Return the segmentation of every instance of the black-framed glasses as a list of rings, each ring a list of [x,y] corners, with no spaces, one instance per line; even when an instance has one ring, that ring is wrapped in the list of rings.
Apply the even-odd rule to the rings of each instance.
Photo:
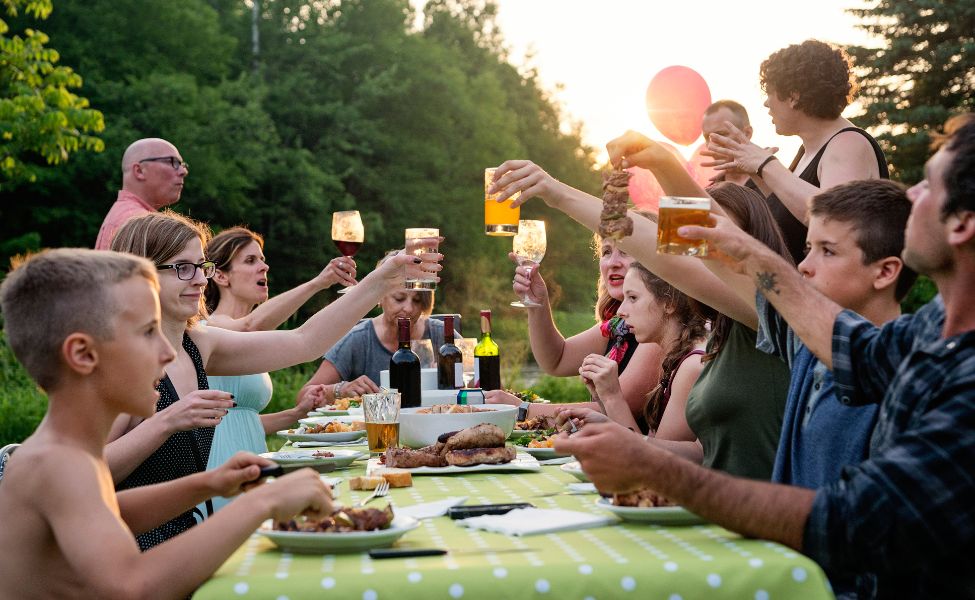
[[[197,268],[202,270],[204,277],[208,279],[212,278],[215,273],[216,267],[214,261],[205,261],[197,264],[193,263],[180,263],[157,265],[157,270],[175,269],[178,280],[191,281],[195,276]]]
[[[140,160],[139,163],[146,162],[168,162],[172,168],[177,171],[182,167],[188,171],[189,167],[188,163],[175,156],[167,156],[163,157],[153,157]]]

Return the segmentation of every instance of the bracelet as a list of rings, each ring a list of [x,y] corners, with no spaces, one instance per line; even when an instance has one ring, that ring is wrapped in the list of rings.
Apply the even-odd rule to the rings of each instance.
[[[333,390],[333,395],[335,400],[338,400],[340,396],[339,395],[342,388],[346,382],[344,381],[340,381],[335,384]]]
[[[771,155],[765,159],[760,165],[756,171],[756,175],[759,177],[762,177],[762,173],[765,166],[777,157],[773,156],[775,155]]]

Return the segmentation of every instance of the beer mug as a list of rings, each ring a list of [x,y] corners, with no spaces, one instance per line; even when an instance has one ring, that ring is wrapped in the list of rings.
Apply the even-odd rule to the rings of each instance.
[[[369,451],[373,454],[381,454],[389,448],[398,447],[399,431],[400,394],[389,390],[378,393],[363,395],[363,410],[368,442]]]
[[[711,199],[707,197],[702,198],[667,196],[662,196],[659,202],[659,210],[657,248],[658,253],[704,257],[707,253],[708,246],[706,240],[693,240],[682,237],[676,232],[679,227],[691,225],[710,227],[710,207]]]

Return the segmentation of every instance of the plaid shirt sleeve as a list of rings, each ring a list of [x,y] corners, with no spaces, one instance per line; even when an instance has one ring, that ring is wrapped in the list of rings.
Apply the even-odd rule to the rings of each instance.
[[[902,421],[905,426],[891,434],[885,445],[859,466],[845,468],[840,480],[819,489],[804,530],[803,551],[827,570],[905,574],[925,570],[939,578],[967,577],[956,568],[970,553],[975,536],[975,411],[975,349],[968,349],[968,358],[937,361],[921,353],[909,361],[910,373],[895,382],[896,388],[884,402],[881,420]]]
[[[775,308],[761,292],[756,292],[755,302],[758,320],[758,326],[756,340],[756,348],[761,351],[778,357],[784,360],[791,370],[793,358],[797,352],[801,342],[788,324]]]
[[[904,357],[910,352],[915,333],[913,328],[916,315],[905,315],[879,328],[865,318],[850,310],[844,310],[837,317],[834,323],[832,342],[832,372],[834,379],[835,393],[842,403],[848,405],[859,405],[880,402]]]

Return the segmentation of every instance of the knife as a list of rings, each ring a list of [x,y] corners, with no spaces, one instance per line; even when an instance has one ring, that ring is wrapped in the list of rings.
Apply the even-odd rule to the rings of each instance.
[[[319,473],[324,473],[332,471],[336,469],[335,463],[315,463],[313,464],[293,464],[285,465],[275,464],[261,468],[259,476],[255,479],[246,483],[254,483],[268,477],[280,477],[288,473],[305,468],[310,468]]]
[[[375,549],[368,552],[370,558],[375,559],[402,558],[432,556],[439,556],[448,554],[455,555],[469,555],[495,553],[538,552],[538,550],[533,548],[476,548],[456,550],[450,550],[435,548],[392,548],[390,549]]]

